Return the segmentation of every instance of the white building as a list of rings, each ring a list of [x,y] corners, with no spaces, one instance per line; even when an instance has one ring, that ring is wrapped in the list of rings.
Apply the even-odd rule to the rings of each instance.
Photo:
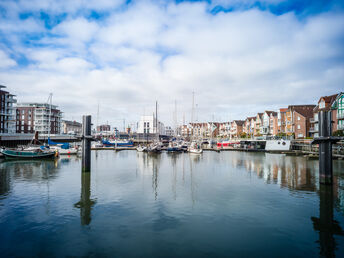
[[[167,136],[173,136],[175,134],[173,128],[172,130],[171,126],[166,126],[165,128],[165,132]]]
[[[0,85],[0,133],[15,133],[16,131],[15,112],[15,108],[13,107],[13,103],[16,103],[16,99],[14,99],[14,95],[13,95],[6,91],[2,90],[2,89],[7,87],[5,86],[4,86]]]
[[[158,133],[161,135],[166,135],[165,127],[163,123],[158,120],[157,123],[158,124],[156,127],[156,120],[154,115],[144,115],[146,116],[141,116],[140,120],[138,124],[138,128],[137,133],[146,134],[151,134]]]

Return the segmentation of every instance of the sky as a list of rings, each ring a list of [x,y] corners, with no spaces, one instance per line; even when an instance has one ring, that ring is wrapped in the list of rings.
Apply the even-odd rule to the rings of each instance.
[[[265,0],[261,1],[245,0],[168,1],[164,0],[29,0],[0,0],[0,84],[5,85],[10,92],[16,95],[18,102],[47,102],[49,93],[53,93],[53,103],[62,110],[64,119],[80,121],[83,114],[91,114],[94,123],[108,123],[114,126],[123,127],[123,120],[133,128],[142,115],[152,114],[158,101],[158,116],[167,125],[174,125],[174,111],[177,110],[177,123],[190,122],[193,91],[195,103],[194,121],[230,121],[234,119],[243,119],[265,110],[275,110],[293,104],[316,104],[320,96],[333,94],[344,90],[344,1],[318,0]]]

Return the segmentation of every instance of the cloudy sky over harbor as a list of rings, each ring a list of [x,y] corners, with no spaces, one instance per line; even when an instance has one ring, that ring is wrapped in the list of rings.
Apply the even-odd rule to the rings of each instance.
[[[159,112],[164,124],[172,124],[175,99],[177,101],[178,119],[181,123],[184,112],[186,120],[190,120],[191,113],[192,91],[194,91],[198,120],[212,120],[225,121],[244,118],[265,110],[274,110],[292,104],[314,104],[321,95],[333,94],[344,90],[344,1],[276,0],[257,1],[249,0],[178,1],[148,0],[119,1],[107,0],[62,0],[58,1],[29,0],[16,1],[0,0],[0,84],[7,86],[10,92],[17,95],[18,102],[45,102],[50,92],[54,94],[53,100],[65,114],[63,118],[80,120],[82,113],[96,116],[98,103],[100,103],[100,121],[120,125],[123,118],[132,123],[136,122],[141,114],[152,114],[156,99],[159,103]]]

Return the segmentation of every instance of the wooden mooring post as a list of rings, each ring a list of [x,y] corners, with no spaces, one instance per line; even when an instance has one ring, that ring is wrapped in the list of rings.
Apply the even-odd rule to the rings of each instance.
[[[89,115],[85,115],[83,116],[82,133],[83,131],[82,140],[82,171],[85,172],[90,172],[91,168],[91,142],[92,138],[91,131],[91,116]]]
[[[340,139],[340,137],[332,137],[332,120],[331,111],[320,110],[318,114],[319,118],[319,136],[313,140],[312,144],[319,144],[319,179],[321,184],[332,184],[333,180],[332,156],[332,144],[338,142]]]

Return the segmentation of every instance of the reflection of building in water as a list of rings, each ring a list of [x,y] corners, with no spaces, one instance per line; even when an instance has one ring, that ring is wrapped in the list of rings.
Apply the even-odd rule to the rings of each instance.
[[[80,209],[80,213],[81,225],[89,225],[91,221],[91,212],[92,206],[97,202],[90,198],[91,196],[91,188],[90,190],[91,182],[91,173],[89,172],[82,172],[81,175],[81,197],[79,202],[74,205],[76,207]]]
[[[0,198],[1,200],[1,196],[7,195],[10,190],[10,174],[8,170],[3,168],[0,168]]]
[[[235,154],[231,155],[232,166],[237,167],[243,165],[247,171],[256,173],[259,178],[263,178],[266,183],[272,183],[279,184],[283,187],[287,187],[291,189],[306,191],[316,191],[317,181],[317,177],[316,173],[310,171],[317,171],[315,162],[310,162],[306,159],[301,157],[291,157],[279,154],[273,154],[265,153],[265,155],[249,153],[243,153]]]

